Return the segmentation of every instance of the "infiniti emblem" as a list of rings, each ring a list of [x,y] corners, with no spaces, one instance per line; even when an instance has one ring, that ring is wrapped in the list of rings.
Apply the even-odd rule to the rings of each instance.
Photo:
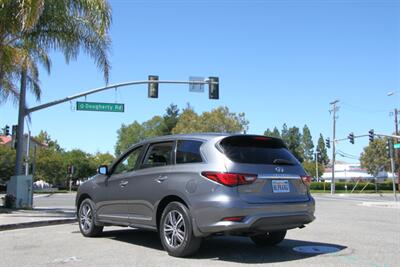
[[[281,173],[285,172],[284,171],[284,168],[280,167],[277,167],[275,168],[276,172]]]

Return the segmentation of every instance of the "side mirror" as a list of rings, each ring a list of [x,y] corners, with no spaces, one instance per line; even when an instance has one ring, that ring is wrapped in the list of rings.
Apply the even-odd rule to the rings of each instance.
[[[107,175],[108,175],[108,166],[104,165],[100,165],[102,166],[99,166],[98,170],[98,174]]]

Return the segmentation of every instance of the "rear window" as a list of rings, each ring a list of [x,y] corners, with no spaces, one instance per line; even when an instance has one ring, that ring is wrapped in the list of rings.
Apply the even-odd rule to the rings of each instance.
[[[259,136],[233,136],[222,139],[219,144],[224,154],[231,160],[238,163],[255,164],[260,164],[293,165],[298,164],[297,160],[288,150],[282,140],[274,138]]]

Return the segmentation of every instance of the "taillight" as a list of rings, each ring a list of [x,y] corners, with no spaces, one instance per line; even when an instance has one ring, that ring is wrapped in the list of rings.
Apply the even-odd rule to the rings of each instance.
[[[257,175],[253,174],[228,173],[216,172],[202,172],[201,174],[205,177],[209,179],[224,185],[229,186],[235,186],[249,184],[253,183],[257,178]]]
[[[309,187],[310,186],[312,177],[308,175],[309,176],[301,176],[301,178],[304,184]]]

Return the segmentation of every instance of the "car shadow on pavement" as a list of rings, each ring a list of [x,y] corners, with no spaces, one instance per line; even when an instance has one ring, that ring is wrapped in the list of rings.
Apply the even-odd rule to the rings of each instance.
[[[260,247],[255,245],[249,238],[233,236],[221,236],[219,237],[213,237],[204,239],[200,249],[196,254],[190,257],[192,259],[210,259],[230,262],[254,264],[263,263],[273,263],[294,261],[317,256],[323,253],[301,253],[293,250],[294,247],[307,246],[322,246],[333,247],[338,253],[348,247],[336,244],[315,242],[300,240],[286,239],[278,245],[271,247]],[[128,228],[124,230],[116,230],[106,231],[98,238],[109,238],[114,240],[159,250],[163,250],[158,234],[154,232]]]

